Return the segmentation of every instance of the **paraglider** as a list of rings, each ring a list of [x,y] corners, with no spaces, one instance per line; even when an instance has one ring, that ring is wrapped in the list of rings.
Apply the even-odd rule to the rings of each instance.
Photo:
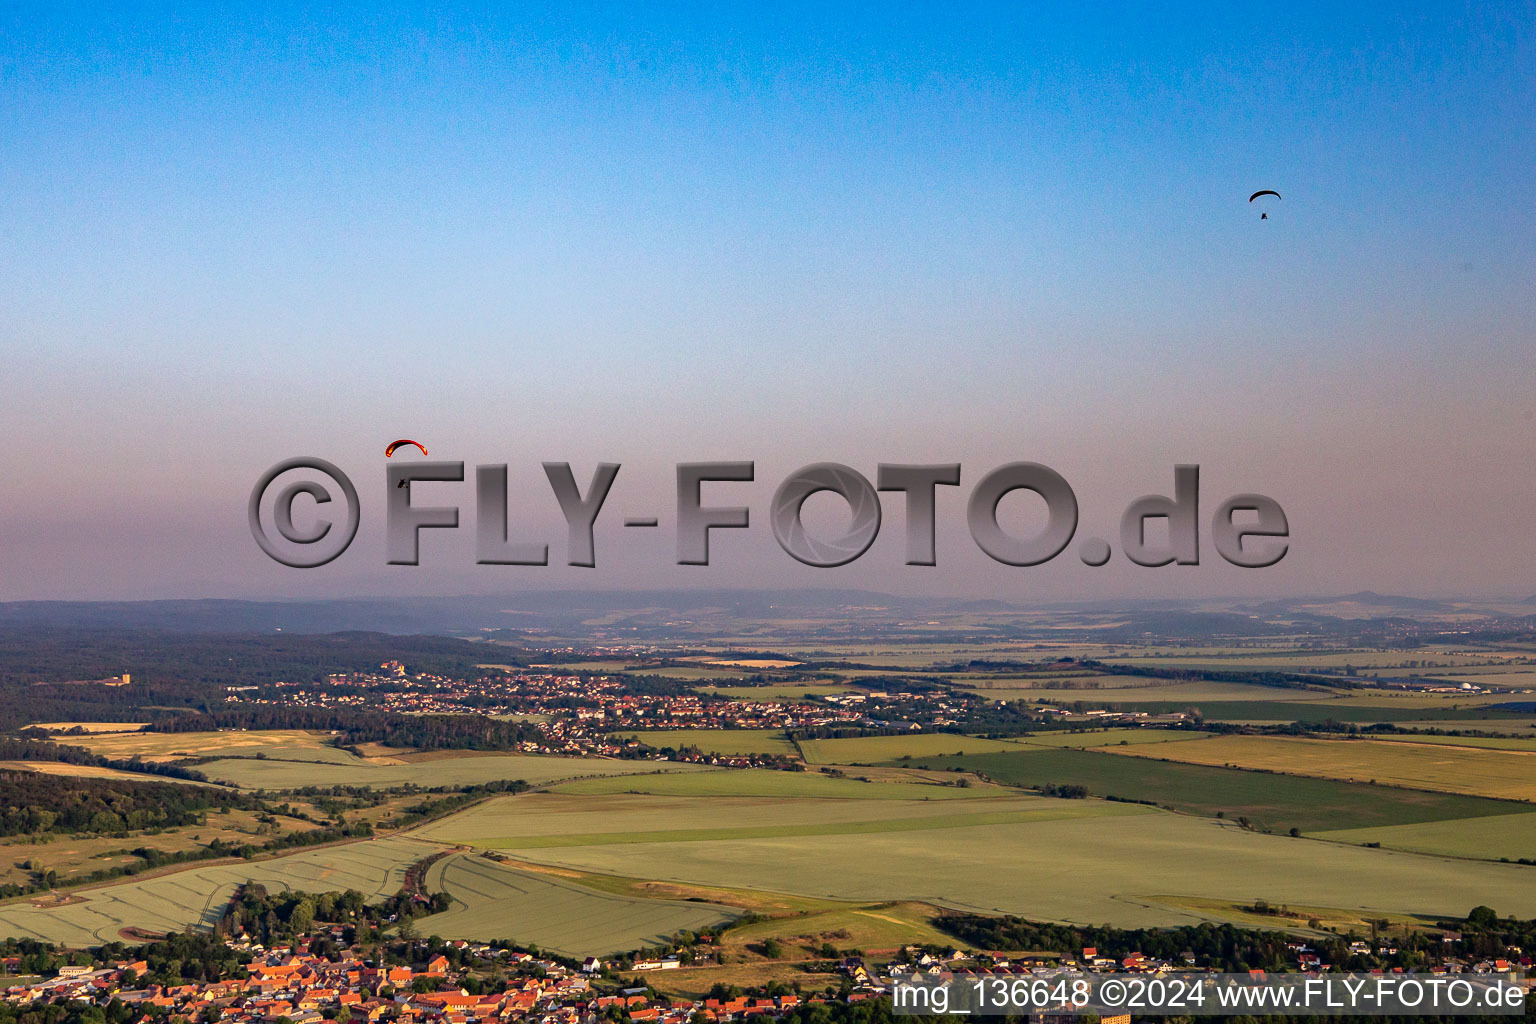
[[[1250,204],[1255,200],[1261,196],[1272,195],[1278,200],[1282,198],[1279,193],[1273,190],[1266,189],[1254,192],[1248,200]],[[1267,219],[1267,212],[1261,214],[1261,220]]]
[[[392,457],[396,449],[404,445],[412,445],[418,448],[424,457],[428,454],[427,450],[417,441],[406,439],[402,439],[391,442],[386,448],[385,453],[386,457]]]

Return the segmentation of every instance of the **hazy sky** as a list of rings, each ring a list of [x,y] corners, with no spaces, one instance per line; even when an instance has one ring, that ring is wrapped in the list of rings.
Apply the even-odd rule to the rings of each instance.
[[[448,592],[557,587],[827,585],[1018,598],[1329,592],[1536,594],[1536,37],[1533,4],[1299,5],[772,7],[772,11],[502,8],[329,13],[315,7],[7,5],[0,22],[0,599]],[[1229,568],[1206,541],[1200,567],[1083,566],[1072,548],[1044,568],[1006,568],[980,554],[964,530],[964,497],[985,471],[1020,458],[1052,465],[1077,489],[1083,536],[1115,537],[1120,510],[1139,494],[1170,491],[1175,462],[1203,465],[1202,520],[1231,492],[1260,491],[1282,502],[1294,530],[1290,556],[1267,571]],[[418,485],[418,499],[463,504],[461,537],[427,534],[420,568],[383,565],[383,444],[420,438],[436,457],[511,464],[516,533],[548,540],[561,563],[565,534],[539,462],[572,461],[583,487],[598,460],[624,464],[598,530],[597,569],[474,567],[472,485]],[[962,487],[940,491],[938,567],[904,567],[899,501],[871,551],[838,571],[802,568],[774,545],[765,513],[776,484],[795,467],[815,462],[962,462]],[[352,549],[322,570],[285,569],[260,554],[245,523],[247,493],[266,466],[301,453],[336,461],[362,488],[362,529]],[[670,507],[676,461],[756,459],[758,481],[708,493],[753,507],[753,529],[715,535],[713,566],[675,567]],[[1264,187],[1283,193],[1264,222],[1247,195]],[[652,513],[663,529],[623,531],[622,515]]]

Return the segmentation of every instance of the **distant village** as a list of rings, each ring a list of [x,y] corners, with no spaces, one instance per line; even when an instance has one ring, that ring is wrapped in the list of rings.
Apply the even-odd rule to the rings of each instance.
[[[263,704],[322,709],[360,709],[406,714],[479,714],[524,719],[539,735],[517,748],[526,753],[619,757],[642,755],[646,745],[621,738],[625,730],[708,729],[845,730],[888,732],[936,731],[960,725],[964,717],[989,704],[1001,707],[1004,703],[940,688],[912,691],[868,689],[788,700],[732,698],[691,692],[638,693],[627,678],[605,676],[517,673],[463,679],[409,671],[399,662],[385,662],[377,673],[348,673],[329,676],[324,685],[280,683],[271,688],[231,687],[225,695],[228,705]],[[1158,713],[1071,708],[1039,702],[1027,712],[1046,722],[1097,727],[1115,724],[1174,725],[1191,719],[1185,712]],[[669,758],[741,767],[776,763],[785,759],[771,755],[731,755],[676,751]]]

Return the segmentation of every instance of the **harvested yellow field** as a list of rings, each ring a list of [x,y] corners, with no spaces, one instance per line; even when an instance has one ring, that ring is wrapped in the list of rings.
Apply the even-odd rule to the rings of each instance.
[[[331,733],[301,730],[265,730],[257,731],[229,730],[206,732],[144,732],[91,735],[77,738],[76,742],[98,754],[115,759],[127,759],[137,756],[149,761],[166,761],[189,757],[255,757],[258,753],[275,760],[320,761],[335,763],[361,763],[354,755],[329,745]]]
[[[136,732],[141,730],[149,723],[143,722],[56,722],[52,723],[40,723],[30,727],[53,733],[63,733],[78,729],[86,733],[117,733]]]
[[[707,658],[696,659],[708,664],[717,666],[760,669],[782,669],[795,667],[801,664],[797,661],[770,659],[751,659],[719,660]]]
[[[0,770],[26,771],[49,775],[120,780],[138,782],[158,782],[196,784],[191,781],[164,776],[157,776],[89,765],[79,765],[48,761],[0,761]]]
[[[1104,748],[1105,753],[1217,766],[1230,766],[1360,782],[1368,782],[1515,800],[1536,800],[1536,752],[1375,740],[1316,739],[1267,736],[1224,736],[1178,743]]]

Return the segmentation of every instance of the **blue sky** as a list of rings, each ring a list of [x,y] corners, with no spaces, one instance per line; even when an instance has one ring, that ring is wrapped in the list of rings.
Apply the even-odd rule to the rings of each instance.
[[[1377,589],[1513,593],[1533,590],[1536,409],[1531,169],[1536,163],[1536,6],[1299,6],[1269,10],[1190,6],[710,8],[341,9],[10,6],[0,17],[0,334],[11,370],[0,383],[6,486],[0,489],[0,598],[330,593],[635,584],[859,584],[905,591],[1082,596]],[[962,461],[969,483],[997,463],[1025,457],[1055,466],[1078,488],[1085,533],[1111,534],[1118,509],[1138,494],[1170,487],[1174,462],[1200,461],[1219,498],[1249,489],[1280,497],[1298,531],[1292,557],[1271,571],[1087,569],[1073,560],[1026,572],[989,564],[964,537],[959,499],[940,515],[954,554],[931,572],[900,566],[897,519],[865,559],[836,573],[800,569],[758,528],[704,578],[669,566],[669,548],[612,535],[613,561],[593,572],[476,570],[451,538],[433,538],[420,571],[384,571],[378,500],[353,551],[328,568],[305,574],[266,563],[244,529],[244,496],[263,468],[288,454],[315,453],[373,477],[384,440],[419,435],[442,456],[521,466],[529,518],[555,516],[536,463],[621,461],[626,502],[665,508],[672,462],[718,457],[758,459],[757,509],[782,475],[805,462]],[[1262,224],[1245,197],[1262,187],[1285,195]]]

